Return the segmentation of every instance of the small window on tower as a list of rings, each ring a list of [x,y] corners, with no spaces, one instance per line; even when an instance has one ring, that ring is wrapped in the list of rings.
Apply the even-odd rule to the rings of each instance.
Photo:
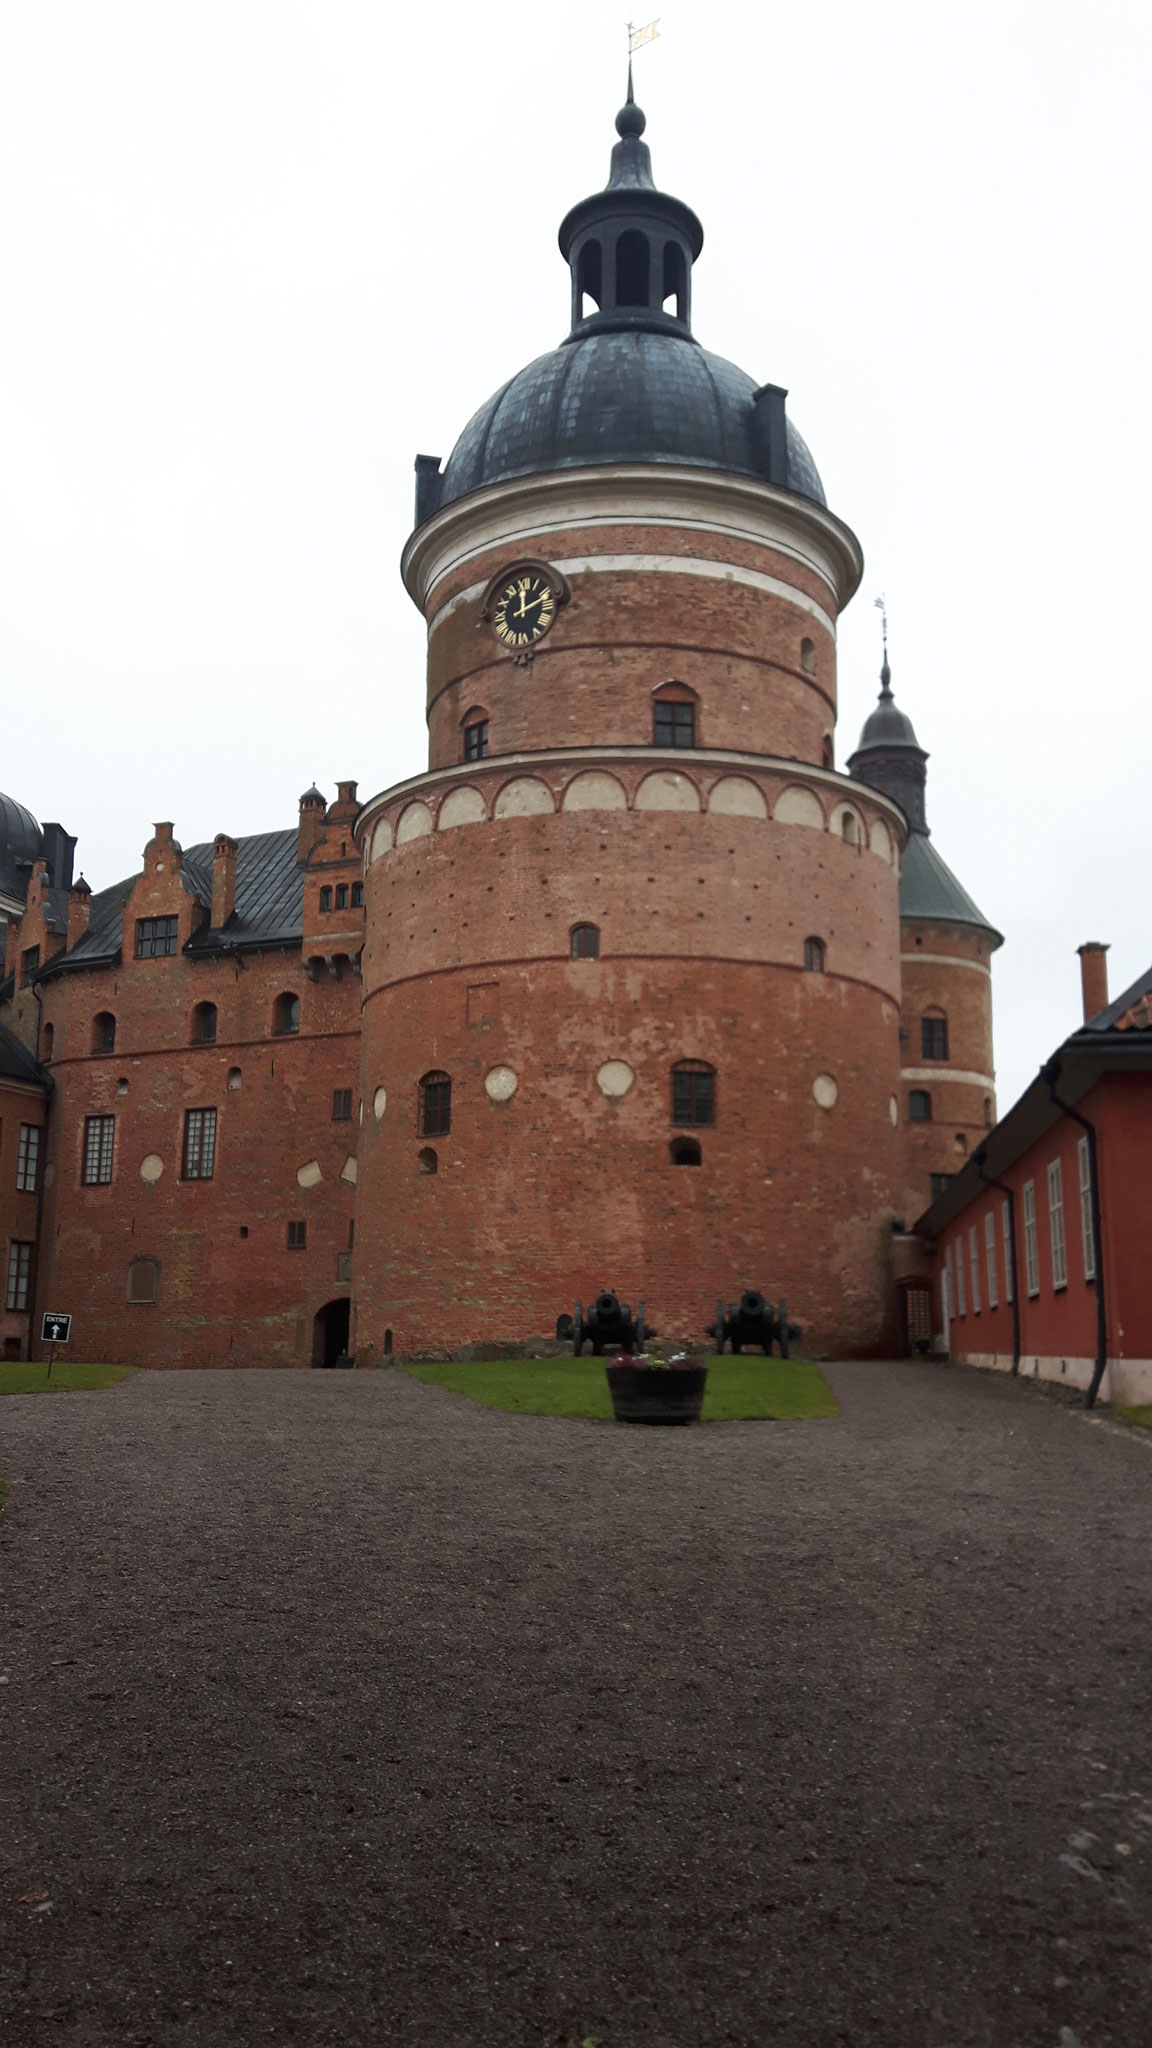
[[[93,1021],[92,1036],[92,1053],[109,1053],[115,1050],[116,1038],[116,1020],[114,1014],[107,1012],[101,1012],[96,1015]]]
[[[908,1102],[909,1121],[930,1121],[932,1116],[931,1097],[925,1090],[912,1090],[909,1095]]]
[[[218,1018],[217,1005],[206,1002],[196,1006],[193,1015],[193,1041],[201,1043],[214,1043],[216,1039]]]
[[[479,761],[487,758],[489,741],[489,725],[486,717],[481,719],[474,719],[467,723],[464,730],[464,757],[466,761]]]
[[[687,320],[687,305],[686,264],[683,250],[679,244],[672,241],[665,243],[663,261],[663,289],[662,310],[683,322]]]
[[[290,992],[284,992],[276,998],[273,1014],[273,1030],[276,1035],[296,1035],[299,1031],[300,1009],[298,996]]]
[[[572,959],[595,959],[599,957],[599,930],[593,923],[583,923],[573,926],[571,934],[570,951]]]
[[[671,1141],[669,1149],[671,1163],[676,1166],[699,1167],[702,1163],[702,1148],[699,1140],[681,1137]]]
[[[921,1020],[921,1057],[927,1060],[944,1061],[948,1059],[948,1026],[945,1014],[939,1010],[926,1013]]]
[[[442,1071],[430,1071],[419,1082],[419,1135],[426,1137],[443,1136],[449,1133],[451,1125],[451,1077]]]
[[[806,637],[801,641],[800,662],[802,670],[809,675],[815,674],[815,649],[813,641]]]
[[[362,907],[364,902],[364,886],[362,882],[357,882],[352,885],[351,892],[351,907],[356,908]]]
[[[705,1062],[686,1060],[677,1063],[672,1070],[672,1123],[679,1126],[709,1127],[715,1124],[715,1069]]]
[[[695,726],[695,702],[657,698],[654,704],[653,744],[659,747],[678,748],[692,748],[696,745]]]
[[[650,300],[650,250],[647,236],[637,229],[629,229],[619,236],[616,248],[616,305],[620,307],[648,307]]]
[[[336,1089],[333,1094],[332,1121],[351,1121],[353,1112],[353,1091],[349,1089]]]
[[[809,937],[804,940],[804,967],[807,972],[823,973],[825,969],[825,944],[819,937]]]

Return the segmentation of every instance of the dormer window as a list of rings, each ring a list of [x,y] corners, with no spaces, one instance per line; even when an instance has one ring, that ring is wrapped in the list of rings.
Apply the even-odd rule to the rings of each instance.
[[[138,959],[171,956],[175,956],[178,949],[178,920],[176,916],[136,920],[135,954]]]

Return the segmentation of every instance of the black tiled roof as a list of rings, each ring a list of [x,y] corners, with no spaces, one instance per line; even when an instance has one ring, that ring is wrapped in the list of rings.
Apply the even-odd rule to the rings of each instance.
[[[999,946],[1003,938],[990,924],[951,872],[925,832],[912,831],[901,862],[900,912],[901,918],[919,918],[967,924],[991,933]]]
[[[297,832],[295,828],[240,838],[237,842],[236,908],[222,931],[205,928],[194,934],[185,950],[194,958],[232,949],[299,943],[302,937],[303,871],[297,863]],[[89,929],[74,947],[48,961],[39,978],[61,972],[114,963],[120,958],[123,909],[138,877],[133,875],[92,897]],[[208,842],[183,850],[182,871],[191,888],[207,906],[211,902],[212,844]]]
[[[4,1026],[0,1024],[0,1077],[19,1081],[27,1085],[44,1089],[46,1084],[45,1078],[33,1056],[15,1036]]]

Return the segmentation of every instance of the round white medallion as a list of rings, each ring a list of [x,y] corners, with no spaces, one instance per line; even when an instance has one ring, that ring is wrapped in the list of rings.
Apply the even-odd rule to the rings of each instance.
[[[385,1088],[381,1086],[376,1089],[373,1099],[373,1110],[376,1120],[381,1120],[386,1110],[387,1097]]]
[[[141,1179],[147,1184],[152,1185],[159,1181],[164,1171],[164,1160],[158,1155],[153,1153],[145,1156],[141,1163],[139,1171]]]
[[[838,1086],[834,1078],[828,1074],[819,1074],[813,1082],[813,1095],[818,1105],[826,1109],[832,1109],[838,1098]]]
[[[484,1084],[486,1092],[492,1101],[499,1103],[508,1101],[516,1092],[518,1085],[518,1077],[512,1069],[506,1066],[496,1066],[487,1073]]]
[[[596,1078],[597,1085],[602,1093],[609,1099],[618,1099],[624,1097],[632,1087],[635,1078],[633,1070],[625,1062],[618,1060],[611,1060],[602,1065],[598,1071]]]

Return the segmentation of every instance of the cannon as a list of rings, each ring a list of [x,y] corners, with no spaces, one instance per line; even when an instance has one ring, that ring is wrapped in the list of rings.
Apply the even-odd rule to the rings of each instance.
[[[640,1302],[634,1318],[630,1305],[621,1303],[615,1292],[606,1290],[599,1293],[585,1311],[580,1301],[575,1302],[572,1315],[562,1315],[557,1318],[556,1333],[558,1340],[572,1340],[574,1356],[579,1357],[586,1342],[591,1342],[593,1355],[599,1357],[607,1350],[630,1354],[643,1352],[647,1337],[656,1335],[654,1328],[646,1323],[644,1304]]]
[[[747,1289],[742,1294],[739,1301],[725,1308],[723,1301],[718,1301],[715,1322],[707,1327],[707,1334],[714,1337],[718,1352],[723,1353],[726,1343],[730,1343],[734,1355],[740,1353],[743,1347],[762,1347],[765,1356],[771,1356],[773,1343],[778,1343],[781,1357],[788,1358],[790,1341],[800,1339],[800,1326],[789,1323],[784,1298],[774,1306],[759,1290]]]

